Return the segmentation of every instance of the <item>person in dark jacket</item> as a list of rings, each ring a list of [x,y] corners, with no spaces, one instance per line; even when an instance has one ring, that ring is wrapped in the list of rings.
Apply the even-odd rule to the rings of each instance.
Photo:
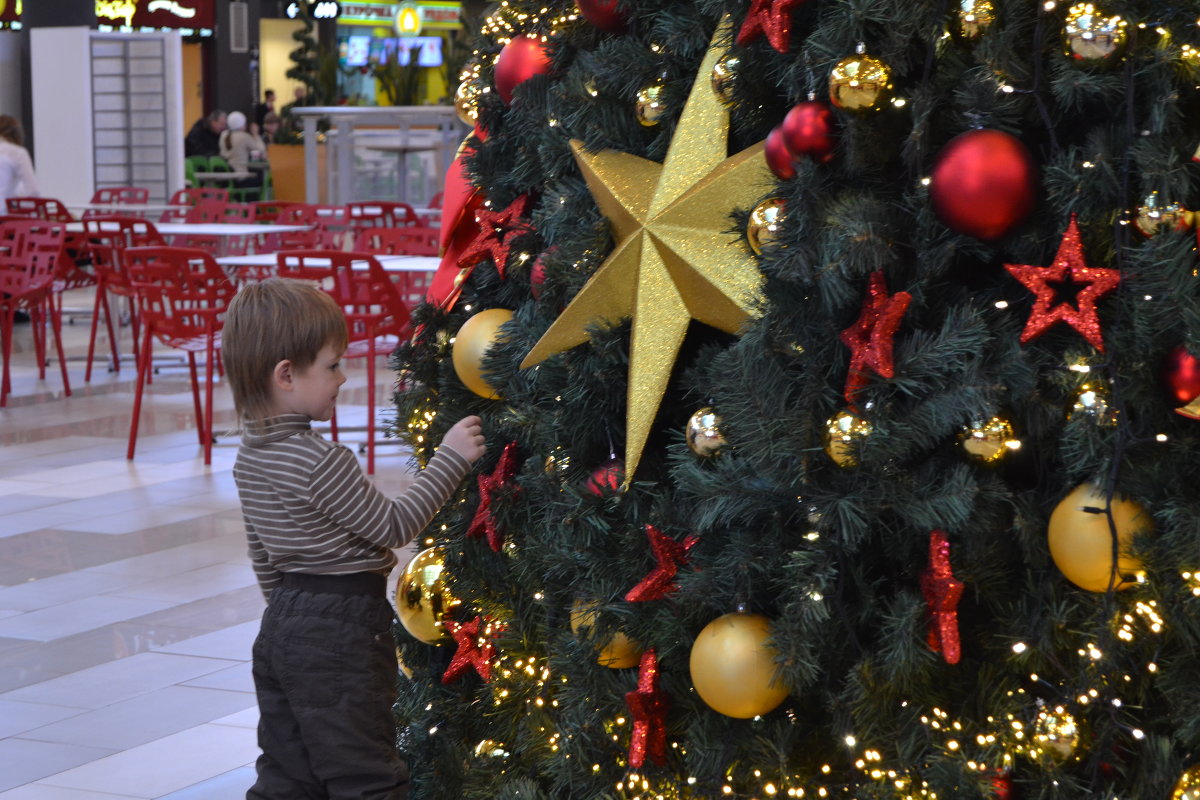
[[[194,124],[185,138],[185,156],[211,156],[220,154],[220,136],[227,126],[225,111],[214,110]]]

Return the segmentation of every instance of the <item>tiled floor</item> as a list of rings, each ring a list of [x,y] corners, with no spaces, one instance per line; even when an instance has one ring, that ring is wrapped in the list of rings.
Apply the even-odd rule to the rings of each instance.
[[[37,379],[28,324],[17,326],[12,363],[13,393],[0,413],[0,800],[117,800],[121,799],[222,800],[241,797],[252,782],[257,717],[248,657],[263,605],[247,559],[231,469],[238,439],[222,435],[207,469],[195,437],[187,372],[170,368],[156,375],[146,402],[135,461],[124,459],[135,376],[131,365],[111,374],[101,366],[90,384],[82,383],[89,319],[83,316],[64,329],[73,395],[65,398],[55,361],[42,382]],[[350,362],[350,379],[342,391],[338,415],[343,425],[361,424],[365,414],[365,372],[360,362]],[[392,445],[377,454],[380,487],[392,492],[406,481],[407,456]],[[215,408],[218,433],[233,420],[228,388],[217,386]],[[68,307],[90,307],[90,295],[84,290],[66,298]],[[388,386],[376,388],[386,415]]]

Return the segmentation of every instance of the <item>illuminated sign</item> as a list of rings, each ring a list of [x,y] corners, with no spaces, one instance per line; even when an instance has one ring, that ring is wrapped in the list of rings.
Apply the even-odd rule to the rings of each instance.
[[[213,0],[95,0],[95,13],[99,24],[130,28],[213,28],[215,24]]]
[[[22,0],[0,0],[0,24],[9,23],[19,23],[22,9]]]
[[[412,0],[398,4],[395,18],[395,30],[403,36],[417,36],[424,30],[443,29],[458,29],[461,25],[459,17],[461,6],[460,2],[422,2],[418,0]]]
[[[301,2],[307,2],[309,17],[317,20],[334,19],[339,17],[342,11],[339,3],[334,0],[299,0],[299,2],[292,2],[287,6],[286,13],[288,17],[294,19],[300,15]]]

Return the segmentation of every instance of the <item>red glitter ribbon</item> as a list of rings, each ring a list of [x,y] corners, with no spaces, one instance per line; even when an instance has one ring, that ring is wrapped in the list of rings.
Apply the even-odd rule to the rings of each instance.
[[[695,536],[689,535],[681,542],[677,542],[661,533],[652,525],[647,524],[645,528],[657,565],[653,570],[625,595],[625,600],[629,602],[642,602],[660,599],[677,590],[674,580],[679,568],[687,564],[687,554],[698,541]]]
[[[844,392],[844,397],[853,409],[857,398],[867,383],[867,367],[886,379],[894,376],[893,338],[912,299],[909,293],[901,291],[889,296],[883,271],[876,271],[870,275],[867,296],[858,320],[840,334],[840,341],[852,351]]]
[[[669,695],[659,688],[659,669],[654,649],[650,648],[643,652],[640,663],[637,689],[626,693],[625,699],[633,719],[633,725],[628,762],[631,767],[641,768],[648,754],[655,764],[662,765],[665,761],[666,738],[665,717],[670,705]]]
[[[1064,322],[1073,328],[1100,352],[1104,352],[1101,328],[1096,308],[1096,302],[1118,287],[1121,272],[1114,269],[1088,267],[1086,264],[1074,213],[1061,241],[1052,265],[1045,267],[1026,265],[1005,264],[1006,269],[1037,297],[1020,339],[1022,345],[1036,338],[1057,322]],[[1076,294],[1077,308],[1066,302],[1054,303],[1056,292],[1051,283],[1065,283],[1069,279],[1071,284],[1083,287]]]
[[[475,538],[485,535],[489,545],[494,551],[499,552],[504,545],[504,534],[498,528],[491,505],[493,494],[507,490],[510,497],[519,494],[522,488],[512,480],[517,468],[516,458],[517,442],[511,442],[506,445],[491,475],[480,474],[477,479],[480,495],[480,501],[466,534]]]
[[[929,566],[922,574],[920,579],[921,589],[931,616],[927,642],[933,651],[942,653],[946,663],[955,664],[960,660],[961,652],[957,615],[957,605],[964,590],[964,584],[953,577],[950,559],[950,545],[944,531],[937,529],[930,533]]]

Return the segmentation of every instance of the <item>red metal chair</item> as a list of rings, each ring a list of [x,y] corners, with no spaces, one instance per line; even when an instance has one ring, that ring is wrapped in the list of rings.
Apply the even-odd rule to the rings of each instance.
[[[421,221],[412,206],[407,203],[395,201],[363,201],[346,203],[347,222],[355,228],[370,227],[382,227],[391,228],[421,225]]]
[[[210,465],[213,440],[212,407],[214,373],[219,357],[225,311],[237,290],[212,256],[203,250],[169,247],[137,247],[126,250],[128,275],[136,293],[139,314],[142,319],[143,335],[138,362],[138,376],[126,458],[132,460],[134,456],[143,396],[150,370],[154,340],[187,353],[199,442],[203,448],[205,466]],[[205,353],[205,391],[201,402],[196,353]]]
[[[7,214],[14,216],[60,222],[70,222],[75,221],[68,209],[58,200],[54,198],[36,197],[8,197],[6,201]]]
[[[427,207],[430,208],[441,208],[443,201],[443,192],[438,192],[432,196],[428,202]]]
[[[375,435],[375,362],[378,355],[389,355],[408,332],[409,311],[397,289],[379,263],[371,254],[340,250],[308,250],[277,253],[277,276],[315,282],[343,308],[349,332],[349,346],[343,358],[365,357],[367,361],[367,472],[374,475]],[[333,438],[338,440],[336,406],[330,426]]]
[[[63,224],[39,220],[16,220],[0,223],[0,349],[3,355],[3,374],[0,380],[0,407],[6,406],[8,394],[12,391],[10,370],[14,318],[17,310],[23,310],[30,315],[40,379],[45,380],[46,352],[46,325],[48,321],[54,337],[66,396],[71,394],[61,338],[61,319],[52,300],[56,265],[63,252],[65,238]]]
[[[203,200],[212,200],[224,202],[229,201],[228,190],[214,187],[190,187],[175,191],[169,201],[170,205],[186,206],[190,208],[169,209],[163,212],[158,222],[182,222],[186,221],[188,210]]]
[[[424,256],[439,256],[439,231],[435,228],[419,226],[400,228],[364,228],[357,232],[354,245],[356,251],[378,254]],[[413,309],[425,300],[433,273],[397,271],[389,273],[409,309]]]
[[[110,370],[118,372],[120,368],[117,331],[109,298],[110,294],[126,298],[130,322],[132,326],[135,358],[138,353],[139,341],[139,319],[133,289],[126,273],[124,262],[124,251],[131,247],[161,245],[164,241],[151,221],[135,217],[107,217],[83,220],[84,234],[96,279],[96,289],[85,374],[85,382],[90,381],[92,370],[98,324],[102,311],[109,337],[111,356]]]
[[[149,189],[137,187],[106,187],[95,190],[90,202],[97,204],[101,203],[124,204],[144,204],[149,202]]]
[[[256,201],[249,204],[253,210],[253,221],[257,223],[273,223],[277,221],[284,210],[294,204],[286,201]]]

